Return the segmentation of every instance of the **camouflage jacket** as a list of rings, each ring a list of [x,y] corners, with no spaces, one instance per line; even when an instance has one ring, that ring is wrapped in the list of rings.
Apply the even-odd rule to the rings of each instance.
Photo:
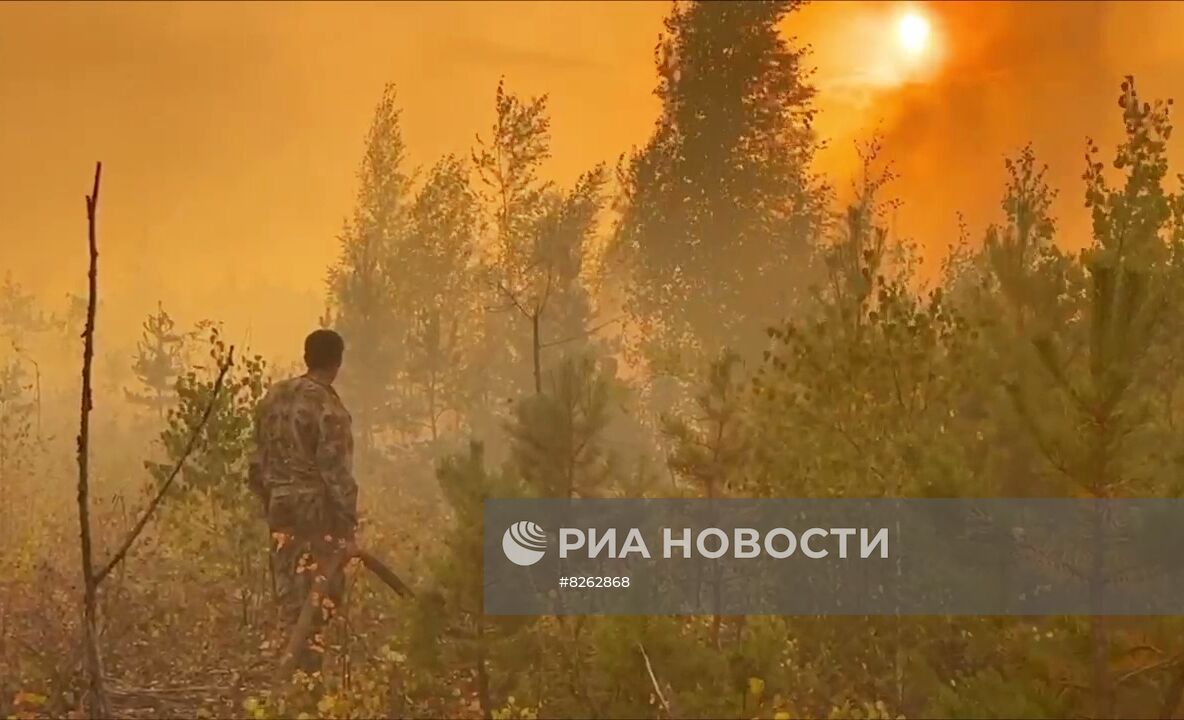
[[[251,459],[248,481],[250,488],[267,503],[284,496],[317,494],[324,496],[333,525],[351,532],[357,521],[357,486],[352,473],[353,442],[350,415],[332,387],[305,375],[274,383],[255,410],[255,448]]]

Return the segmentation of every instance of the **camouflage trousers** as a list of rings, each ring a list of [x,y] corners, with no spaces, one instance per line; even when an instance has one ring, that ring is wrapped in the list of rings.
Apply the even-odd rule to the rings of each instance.
[[[272,492],[268,507],[268,521],[272,536],[271,552],[279,614],[279,623],[287,643],[306,603],[318,573],[328,566],[330,559],[339,547],[338,539],[331,537],[325,509],[325,500],[321,492],[282,488]],[[325,630],[343,599],[345,587],[343,573],[338,573],[319,600],[320,607],[313,613],[313,631],[304,647],[297,651],[296,668],[310,674],[321,670],[325,644]]]

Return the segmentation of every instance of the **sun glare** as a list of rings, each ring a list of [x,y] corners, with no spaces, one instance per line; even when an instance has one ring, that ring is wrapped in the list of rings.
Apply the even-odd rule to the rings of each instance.
[[[897,24],[897,39],[904,51],[912,56],[918,56],[926,50],[929,44],[931,27],[927,18],[917,12],[909,12],[900,18]]]

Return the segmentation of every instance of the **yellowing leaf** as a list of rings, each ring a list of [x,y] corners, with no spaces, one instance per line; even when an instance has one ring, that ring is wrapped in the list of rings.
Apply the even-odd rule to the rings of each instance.
[[[36,693],[24,692],[18,692],[15,696],[13,702],[16,705],[42,705],[47,701],[47,697]]]
[[[763,692],[765,685],[763,679],[756,677],[750,677],[748,681],[748,688],[751,695],[759,697]]]
[[[317,707],[318,711],[325,715],[333,709],[335,702],[335,697],[331,695],[327,695],[318,700]]]

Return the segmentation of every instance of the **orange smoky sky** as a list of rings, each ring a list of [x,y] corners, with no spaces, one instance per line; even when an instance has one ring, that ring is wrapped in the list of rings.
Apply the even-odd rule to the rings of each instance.
[[[160,300],[185,324],[206,316],[225,321],[233,340],[288,357],[323,308],[323,277],[337,250],[336,235],[354,200],[354,177],[370,115],[386,81],[397,85],[411,162],[424,167],[444,152],[464,155],[492,120],[493,90],[502,75],[513,92],[551,95],[554,179],[564,181],[645,141],[657,112],[653,51],[668,2],[156,3],[0,3],[0,268],[53,307],[85,285],[84,201],[95,159],[104,161],[100,235],[105,322],[116,344],[131,343],[138,323]],[[1184,27],[1184,5],[1165,3],[1083,3],[823,2],[790,17],[785,31],[811,47],[819,92],[817,130],[828,143],[819,165],[842,190],[855,169],[852,141],[879,131],[901,177],[890,192],[905,202],[894,219],[895,232],[916,239],[935,260],[956,237],[955,212],[964,212],[974,238],[995,215],[1003,179],[1002,157],[1031,141],[1051,170],[1067,245],[1084,245],[1079,180],[1086,135],[1111,145],[1120,129],[1115,101],[1122,75],[1134,73],[1147,97],[1184,97],[1184,55],[1173,48]],[[932,25],[933,51],[906,72],[899,71],[891,39],[903,12],[921,13]]]

